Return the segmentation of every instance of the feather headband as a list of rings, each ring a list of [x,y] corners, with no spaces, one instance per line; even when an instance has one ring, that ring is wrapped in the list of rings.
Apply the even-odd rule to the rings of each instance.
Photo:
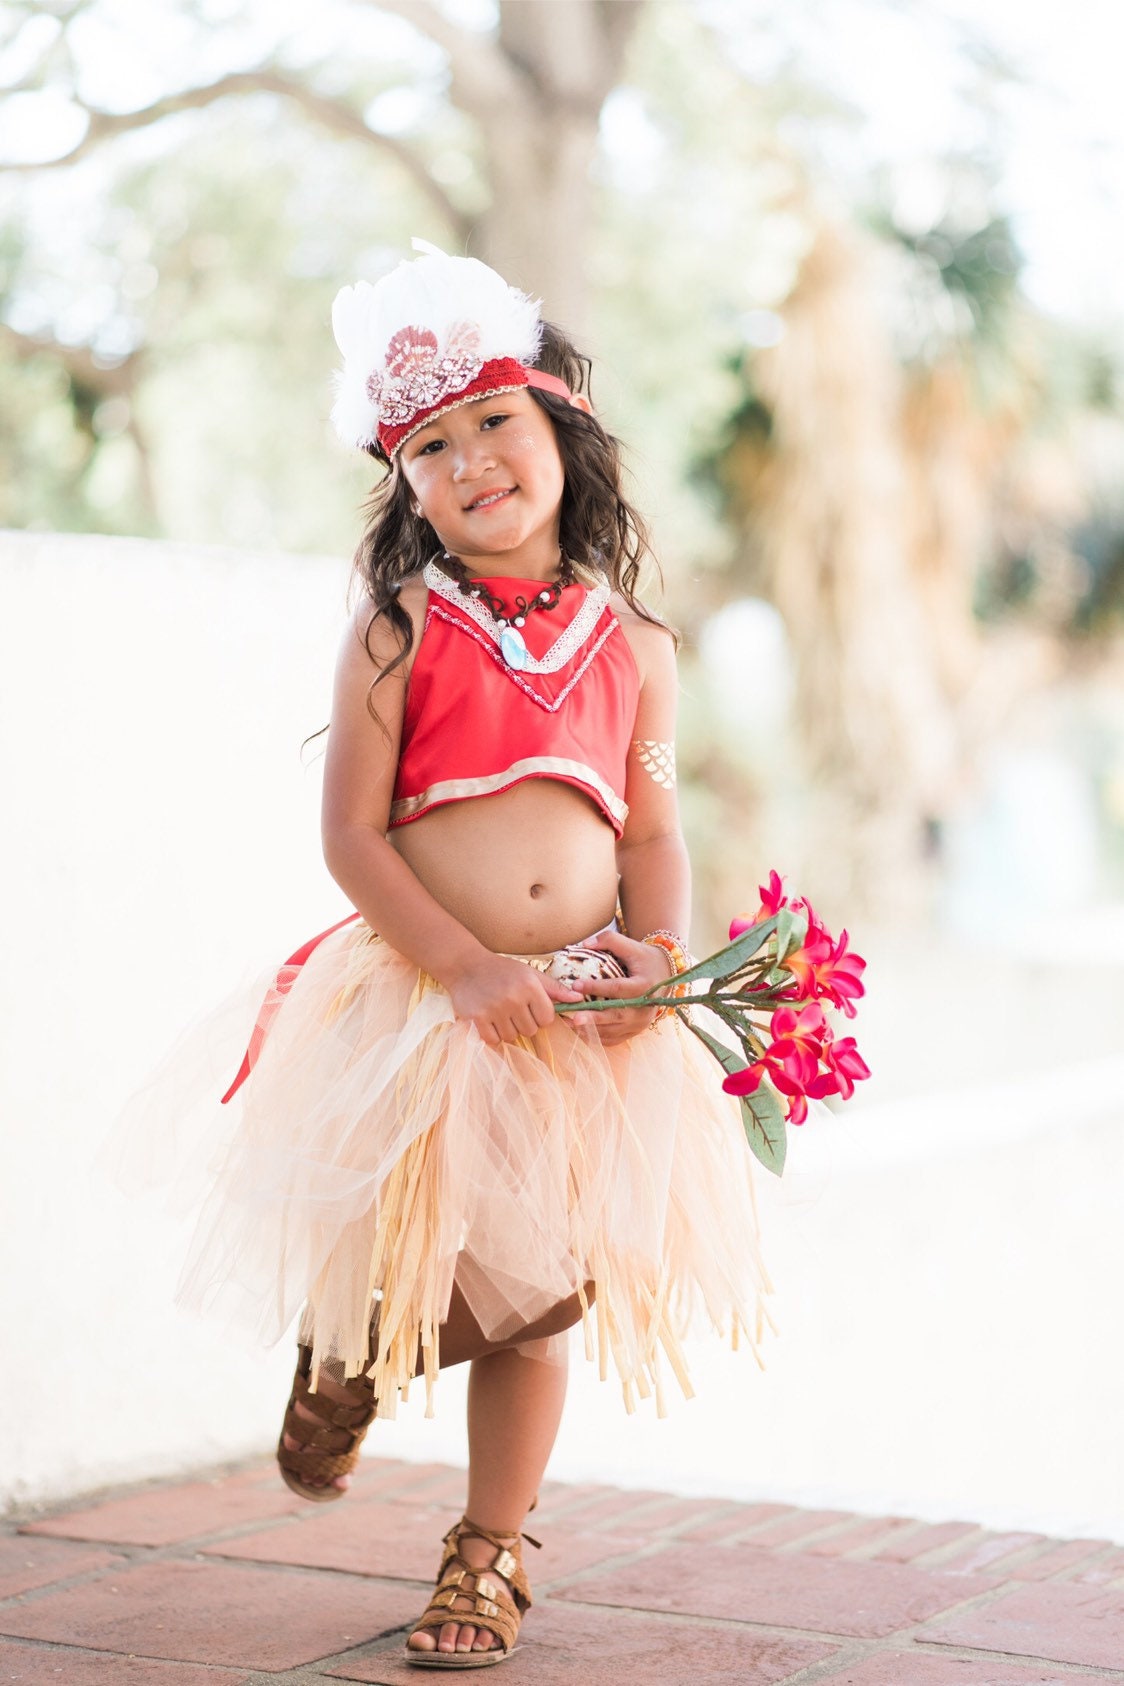
[[[570,398],[566,383],[532,367],[541,343],[540,302],[509,286],[498,273],[478,260],[447,255],[428,243],[415,239],[412,246],[424,255],[404,261],[374,285],[363,281],[339,290],[332,308],[333,334],[343,358],[331,419],[343,443],[365,449],[375,445],[390,459],[411,435],[442,413],[477,398],[533,386]]]

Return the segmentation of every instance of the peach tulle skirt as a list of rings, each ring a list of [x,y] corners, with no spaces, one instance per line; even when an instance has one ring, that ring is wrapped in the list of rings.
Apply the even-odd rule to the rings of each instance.
[[[350,1375],[365,1366],[372,1302],[379,1301],[379,1339],[372,1374],[381,1415],[392,1415],[423,1351],[428,1408],[454,1279],[488,1340],[507,1340],[592,1282],[593,1304],[583,1307],[587,1354],[618,1371],[627,1408],[653,1393],[662,1415],[664,1365],[690,1394],[681,1340],[696,1321],[758,1349],[769,1283],[760,1255],[751,1166],[736,1101],[722,1093],[717,1064],[674,1016],[614,1049],[560,1017],[532,1038],[492,1049],[454,1013],[448,993],[358,921],[324,938],[281,992],[244,991],[174,1048],[151,1084],[131,1101],[118,1138],[118,1174],[135,1184],[175,1181],[188,1202],[207,1189],[177,1297],[194,1310],[225,1310],[268,1342],[279,1338],[305,1305],[302,1335],[314,1348],[314,1365],[333,1359]],[[221,1084],[206,1097],[207,1121],[189,1117],[187,1090],[243,1044],[256,1015],[252,1071],[230,1106],[217,1107]]]

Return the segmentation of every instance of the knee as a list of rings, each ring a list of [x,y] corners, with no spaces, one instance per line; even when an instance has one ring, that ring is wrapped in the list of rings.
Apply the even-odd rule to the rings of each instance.
[[[550,1326],[544,1328],[543,1332],[549,1334],[561,1333],[579,1323],[582,1317],[582,1297],[576,1292],[556,1305],[544,1320]],[[594,1298],[594,1282],[587,1282],[584,1286],[584,1294],[586,1305],[592,1305]]]
[[[560,1334],[578,1323],[582,1316],[582,1297],[576,1292],[557,1303],[540,1318],[523,1330],[519,1337],[520,1341]],[[594,1282],[584,1283],[584,1293],[586,1304],[592,1304],[594,1299]]]

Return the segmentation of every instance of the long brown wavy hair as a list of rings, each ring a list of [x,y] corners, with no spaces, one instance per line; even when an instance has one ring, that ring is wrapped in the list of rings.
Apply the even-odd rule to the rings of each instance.
[[[552,421],[565,476],[560,519],[560,541],[563,552],[584,574],[609,583],[640,617],[660,626],[665,624],[637,599],[636,589],[642,565],[648,557],[659,575],[643,518],[624,496],[620,442],[595,417],[558,396],[532,387],[526,390]],[[367,522],[354,558],[353,586],[359,583],[372,608],[363,641],[377,672],[368,691],[367,706],[374,720],[380,720],[371,697],[375,687],[407,659],[414,642],[413,622],[397,598],[402,586],[443,550],[430,522],[413,513],[410,487],[397,461],[391,461],[375,444],[367,452],[387,467],[387,474],[374,489],[366,507]],[[591,363],[556,324],[543,321],[541,348],[535,366],[563,380],[573,393],[590,395]],[[370,647],[370,633],[379,616],[385,616],[397,635],[399,650],[392,660],[380,668]]]

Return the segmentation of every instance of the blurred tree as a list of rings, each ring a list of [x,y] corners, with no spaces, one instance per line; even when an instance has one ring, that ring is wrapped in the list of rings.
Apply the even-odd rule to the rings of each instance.
[[[210,411],[208,426],[232,432],[230,464],[263,471],[263,446],[296,460],[295,440],[262,437],[265,390],[302,377],[298,345],[318,343],[331,295],[318,276],[339,280],[362,254],[384,268],[417,227],[420,201],[437,220],[436,238],[477,251],[520,284],[545,295],[549,310],[580,330],[588,313],[586,260],[595,184],[591,168],[602,106],[617,77],[645,0],[501,0],[493,28],[467,28],[427,0],[336,7],[336,45],[309,50],[272,24],[266,49],[239,36],[237,12],[215,25],[203,0],[165,7],[165,24],[181,28],[187,52],[138,65],[174,85],[123,111],[90,91],[120,21],[113,0],[61,0],[48,11],[31,0],[14,0],[0,39],[3,62],[16,68],[0,91],[0,105],[45,113],[50,139],[75,129],[72,142],[0,164],[9,181],[90,169],[121,137],[154,135],[156,164],[117,166],[116,209],[83,249],[72,284],[85,287],[85,309],[12,230],[0,257],[0,355],[34,408],[62,406],[51,425],[53,471],[26,479],[14,470],[24,450],[10,432],[19,403],[10,408],[0,520],[34,523],[47,502],[68,525],[205,536],[217,524],[235,541],[323,545],[336,536],[277,528],[250,477],[219,523],[209,488],[198,488],[183,508],[184,482],[153,471],[173,447],[165,429],[141,423],[172,404],[184,414],[174,367],[221,335],[241,295],[238,343],[227,348],[223,405]],[[427,103],[420,91],[428,72],[408,43],[411,35],[428,40],[448,86]],[[366,13],[405,21],[407,46],[388,51],[379,30],[360,36]],[[285,367],[262,344],[282,312],[288,325]],[[327,237],[331,200],[351,243]],[[253,46],[257,59],[237,69],[213,67]],[[402,132],[400,98],[417,107],[412,133]],[[273,107],[294,120],[262,130],[260,118]],[[333,187],[315,202],[314,172]],[[371,252],[371,225],[384,237]]]
[[[1093,389],[1078,391],[1051,366],[1052,329],[1029,308],[1018,289],[1019,258],[1006,221],[989,210],[986,162],[951,160],[949,207],[930,229],[903,229],[883,210],[844,226],[805,188],[802,213],[814,232],[795,284],[777,310],[776,344],[751,349],[741,361],[744,392],[721,441],[703,460],[744,543],[726,569],[729,580],[768,596],[785,618],[796,674],[795,715],[808,774],[808,838],[826,899],[855,907],[872,887],[882,906],[916,907],[947,816],[954,811],[992,741],[1057,660],[1036,632],[1073,630],[1088,603],[1110,600],[1120,553],[1103,464],[1124,462],[1124,427],[1102,414],[1097,426],[1101,450],[1091,449]],[[995,610],[1020,594],[1036,607],[1035,623],[1003,624]]]
[[[874,230],[904,258],[898,308],[892,320],[895,350],[903,371],[900,423],[907,492],[908,548],[939,684],[954,709],[963,702],[979,671],[981,631],[972,613],[980,572],[995,548],[1002,517],[1002,487],[1016,445],[1039,421],[1049,400],[1040,370],[1041,328],[1021,299],[1017,281],[1022,261],[1006,219],[988,209],[991,188],[980,160],[953,160],[948,206],[931,229],[906,229],[880,209],[871,216]]]
[[[144,372],[140,354],[102,358],[89,344],[61,342],[48,333],[21,330],[4,319],[24,273],[32,267],[26,230],[14,220],[0,230],[0,383],[5,399],[0,409],[0,525],[23,526],[36,521],[47,507],[57,511],[67,526],[92,527],[89,480],[105,437],[126,434],[134,462],[134,494],[128,514],[130,528],[143,532],[153,529],[153,499],[142,440],[132,407],[132,398]]]
[[[111,111],[84,95],[81,56],[67,32],[97,13],[100,0],[60,0],[50,13],[59,29],[48,34],[21,74],[0,91],[0,98],[42,93],[82,118],[82,134],[69,146],[42,159],[7,162],[6,170],[30,171],[71,167],[113,139],[234,98],[266,95],[295,108],[328,132],[389,155],[437,214],[455,246],[466,245],[518,284],[544,295],[548,310],[580,332],[587,309],[586,250],[592,219],[592,166],[603,102],[620,77],[626,48],[646,0],[498,0],[494,29],[466,28],[432,0],[374,0],[377,10],[400,18],[435,44],[448,59],[448,99],[476,130],[485,199],[479,208],[445,182],[429,151],[378,121],[371,82],[385,95],[401,85],[357,59],[343,78],[338,59],[289,65],[280,41],[259,62],[168,91],[132,110]],[[6,47],[18,48],[19,33],[42,20],[44,8],[30,0],[13,5]],[[214,27],[190,5],[184,6],[201,28]]]
[[[785,618],[796,675],[795,718],[803,745],[812,809],[808,831],[827,902],[841,906],[860,906],[873,883],[884,906],[907,903],[916,890],[926,817],[941,813],[957,761],[948,711],[934,668],[932,643],[914,580],[900,433],[901,371],[885,326],[886,275],[872,239],[821,216],[795,285],[779,311],[783,329],[775,345],[753,356],[756,402],[742,417],[723,466],[727,492],[750,541],[754,579]],[[829,860],[823,861],[824,837],[832,838]]]

